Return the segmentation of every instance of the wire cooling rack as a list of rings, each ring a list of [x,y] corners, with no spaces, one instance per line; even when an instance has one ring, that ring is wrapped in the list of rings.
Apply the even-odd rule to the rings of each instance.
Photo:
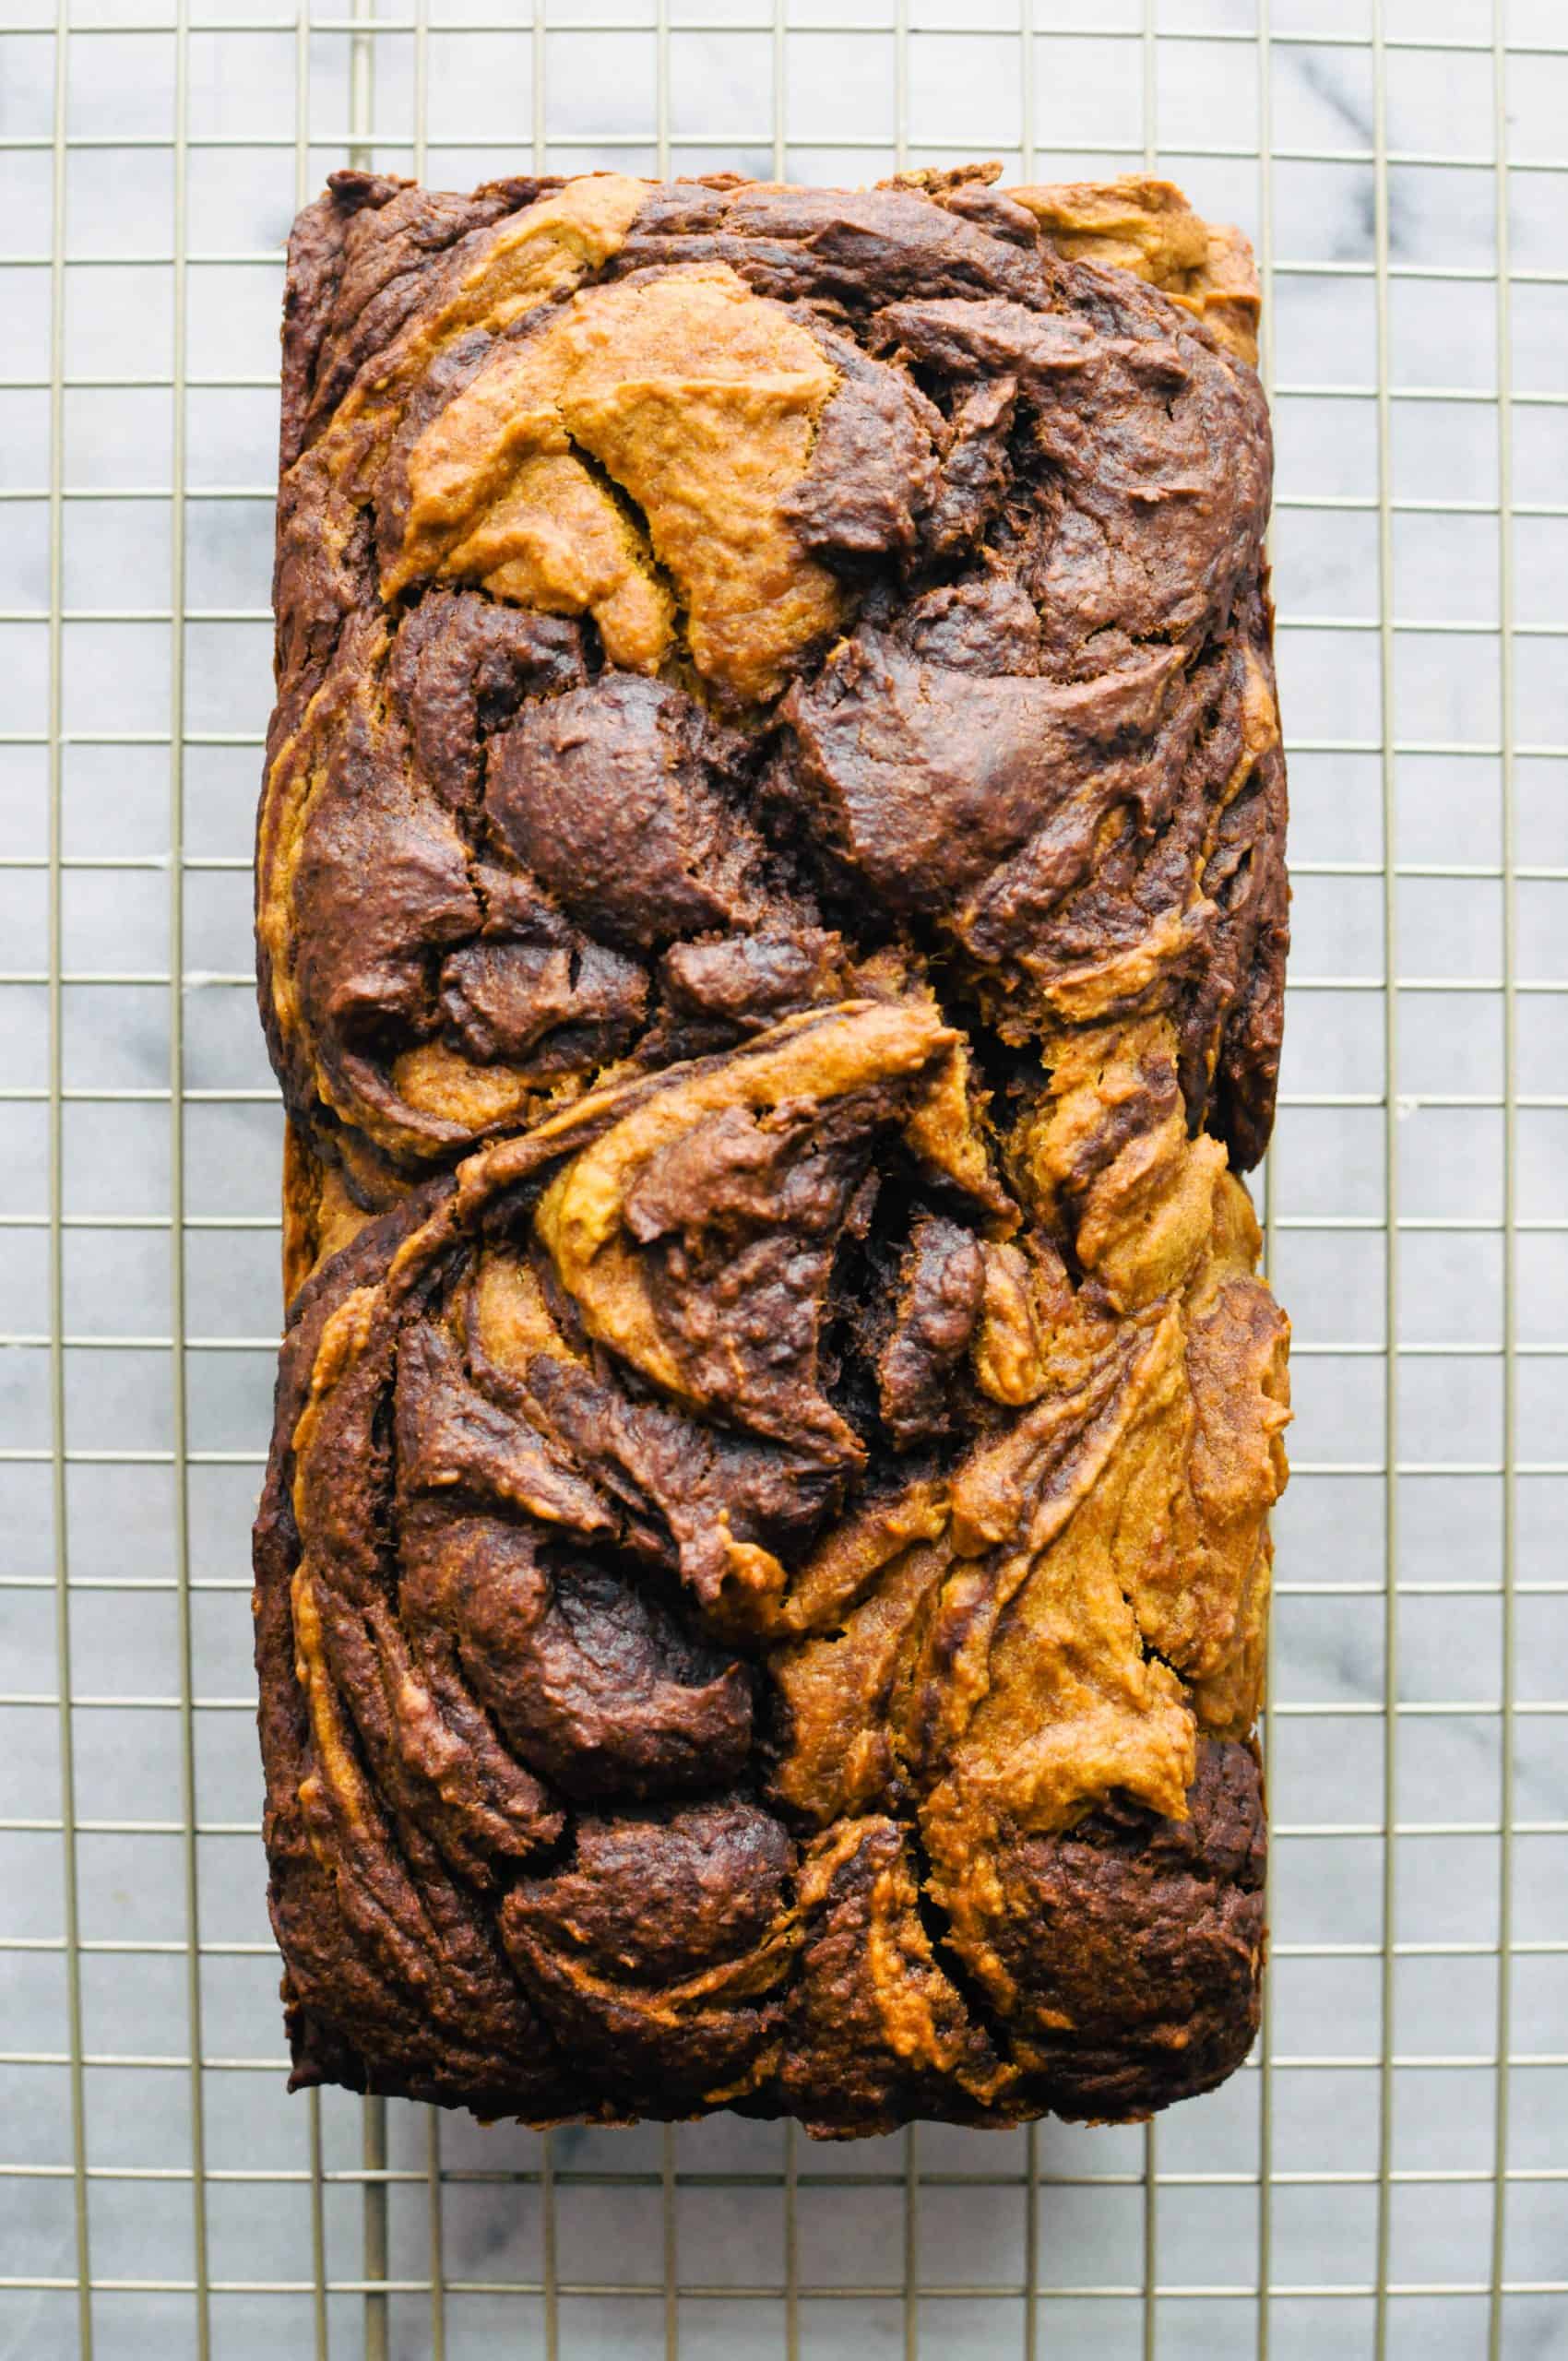
[[[37,17],[23,3],[0,37],[3,813],[5,1246],[0,1910],[7,2051],[0,2120],[0,2354],[100,2355],[1568,2355],[1564,2003],[1568,1997],[1568,1459],[1561,1402],[1568,1320],[1568,274],[1561,266],[1568,25],[1556,0],[1110,0],[1069,13],[1046,0],[708,0],[699,17],[663,1],[348,0],[69,0]],[[268,692],[267,588],[280,246],[289,216],[346,157],[459,185],[521,164],[861,178],[971,153],[1034,177],[1158,166],[1256,239],[1281,462],[1276,540],[1297,894],[1286,1090],[1265,1189],[1269,1260],[1297,1324],[1295,1482],[1283,1513],[1268,1752],[1274,1815],[1274,1963],[1260,2053],[1226,2090],[1138,2130],[920,2131],[839,2150],[746,2123],[537,2136],[335,2094],[286,2100],[257,1825],[244,1538],[267,1430],[276,1313],[278,1110],[250,1004],[248,828]]]

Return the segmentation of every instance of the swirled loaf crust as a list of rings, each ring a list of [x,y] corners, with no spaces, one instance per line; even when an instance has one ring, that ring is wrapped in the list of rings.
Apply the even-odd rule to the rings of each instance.
[[[1285,961],[1284,791],[1263,552],[1271,464],[1249,255],[1161,183],[998,191],[982,170],[849,194],[739,183],[503,182],[459,198],[350,172],[296,224],[288,296],[277,585],[279,687],[257,842],[261,1003],[291,1121],[285,1227],[291,1311],[255,1563],[267,1832],[295,2074],[549,2121],[742,2110],[850,2135],[915,2118],[1131,2118],[1217,2082],[1250,2046],[1265,1935],[1257,1749],[1272,1503],[1284,1478],[1285,1322],[1254,1271],[1260,1238],[1241,1180],[1270,1128]]]

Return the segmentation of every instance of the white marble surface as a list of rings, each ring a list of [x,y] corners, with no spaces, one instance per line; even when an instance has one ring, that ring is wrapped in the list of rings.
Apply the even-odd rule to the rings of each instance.
[[[1372,386],[1377,373],[1370,0],[1272,0],[1280,659],[1299,861],[1286,1103],[1270,1164],[1277,1211],[1492,1220],[1503,1212],[1502,1002],[1491,991],[1404,991],[1397,999],[1396,1171],[1379,1104],[1384,885],[1377,405],[1305,389]],[[63,919],[66,970],[150,979],[66,985],[63,1040],[67,1474],[73,1683],[79,1697],[175,1694],[169,1235],[170,391],[71,385],[65,396]],[[1372,2351],[1373,2304],[1314,2292],[1376,2276],[1382,1846],[1374,1836],[1280,1835],[1275,1971],[1271,2350],[1290,2360]],[[192,386],[186,406],[186,1082],[196,1093],[269,1084],[249,992],[247,846],[268,694],[268,534],[275,396],[265,386]],[[1398,862],[1495,867],[1501,860],[1499,434],[1495,403],[1393,400],[1386,414],[1393,495],[1389,698]],[[195,1723],[202,1826],[251,1832],[256,1812],[245,1529],[272,1382],[276,1230],[193,1228],[186,1240]],[[78,0],[70,57],[65,359],[68,376],[167,376],[172,326],[172,32],[117,30],[163,0]],[[1384,1486],[1378,1475],[1299,1473],[1279,1520],[1278,1696],[1361,1711],[1280,1717],[1273,1810],[1283,1827],[1378,1823],[1383,1813]],[[1389,2215],[1395,2284],[1485,2287],[1491,2272],[1496,1962],[1480,1950],[1401,1957],[1395,1978]],[[190,2084],[177,2069],[103,2064],[85,2075],[97,2354],[196,2352],[193,2297],[136,2282],[193,2273]],[[276,2073],[214,2064],[203,2078],[213,2279],[303,2291],[214,2296],[212,2349],[223,2361],[312,2350],[307,2112]],[[1396,161],[1389,170],[1388,379],[1394,387],[1489,394],[1496,386],[1495,178],[1489,170]],[[183,1844],[177,1834],[83,1833],[77,1844],[85,2044],[92,2057],[179,2059],[189,2053]],[[1493,1476],[1407,1476],[1398,1482],[1396,1696],[1412,1706],[1501,1695],[1502,1486]],[[1038,2197],[1040,2351],[1107,2357],[1144,2352],[1142,2135],[1044,2127]],[[1497,1230],[1401,1234],[1398,1336],[1467,1349],[1403,1357],[1400,1463],[1496,1464],[1503,1434]],[[1306,1468],[1378,1463],[1384,1451],[1384,1237],[1376,1228],[1282,1228],[1275,1273],[1303,1350],[1294,1451]],[[189,161],[188,372],[265,379],[274,366],[279,251],[295,196],[292,147],[194,148]],[[43,1946],[1,1960],[7,2051],[67,2049],[56,1715],[0,1706],[0,1931]],[[1258,230],[1254,0],[1165,0],[1157,125],[1165,169],[1205,208]],[[1259,2076],[1161,2122],[1155,2271],[1162,2289],[1249,2285],[1258,2271]],[[1517,861],[1568,865],[1568,515],[1521,513],[1512,529]],[[1568,289],[1528,277],[1562,267],[1562,173],[1515,171],[1509,180],[1514,493],[1530,512],[1568,504]],[[1038,169],[1125,169],[1143,139],[1142,0],[1038,1]],[[446,184],[516,167],[531,125],[530,43],[502,0],[430,0],[428,177]],[[47,507],[0,508],[0,853],[35,863],[47,846]],[[782,2131],[728,2120],[682,2130],[676,2199],[682,2284],[782,2284]],[[887,32],[827,33],[840,0],[801,0],[787,54],[790,167],[807,179],[889,169],[896,85]],[[1018,165],[1019,44],[1011,0],[912,1],[910,21],[962,23],[966,38],[910,41],[911,154],[950,140]],[[653,167],[652,31],[573,30],[603,7],[554,0],[546,83],[552,162]],[[704,0],[733,30],[672,35],[670,108],[675,168],[769,168],[772,48],[763,0]],[[1010,2185],[918,2189],[918,2284],[1022,2285],[1023,2137],[921,2133],[917,2165]],[[802,2287],[898,2287],[904,2272],[906,2149],[800,2150]],[[0,2275],[68,2279],[76,2267],[68,2072],[55,2063],[6,2070],[0,2161],[53,2169],[0,2183]],[[1522,991],[1517,1005],[1516,1210],[1527,1224],[1568,1216],[1568,997]],[[7,1587],[0,1590],[8,1694],[53,1694],[56,1680],[50,1476],[46,1462],[0,1462]],[[77,1820],[178,1822],[179,1717],[80,1705],[74,1714]],[[1387,145],[1394,155],[1486,160],[1493,137],[1491,58],[1397,47],[1387,57]],[[1402,1822],[1495,1823],[1501,1796],[1497,1714],[1400,1715],[1396,1815]],[[1400,875],[1392,899],[1397,973],[1452,988],[1503,971],[1500,882]],[[1494,1834],[1397,1839],[1396,1931],[1400,1942],[1485,1947],[1498,1928]],[[8,983],[0,1024],[0,1212],[35,1216],[48,1204],[46,992]],[[279,1118],[271,1099],[193,1101],[184,1125],[187,1209],[201,1220],[275,1212]],[[292,30],[197,33],[188,42],[195,132],[292,137]],[[562,2183],[560,2280],[663,2287],[664,2223],[658,2182]],[[544,2265],[537,2186],[445,2184],[449,2279],[537,2281]],[[202,1961],[203,2042],[215,2060],[265,2060],[279,2049],[274,1959],[210,1951]],[[207,1945],[266,1945],[259,1843],[252,1832],[197,1838],[201,1936]],[[1568,55],[1515,57],[1506,81],[1510,155],[1567,162]],[[562,2298],[561,2353],[574,2356],[666,2352],[663,2295]],[[1459,2359],[1486,2350],[1483,2294],[1395,2295],[1388,2351]],[[898,2296],[804,2297],[801,2350],[820,2356],[906,2351]],[[779,2303],[683,2296],[678,2349],[688,2357],[782,2353]],[[1519,1834],[1512,1890],[1521,1943],[1568,1940],[1568,1837]],[[1509,2282],[1568,2281],[1560,2183],[1515,2179],[1508,2190]],[[1018,2296],[919,2304],[920,2351],[970,2357],[1024,2350]],[[1515,1724],[1515,1809],[1522,1823],[1568,1819],[1568,1721],[1526,1714]],[[1511,1969],[1516,2057],[1560,2053],[1568,2023],[1568,1953],[1520,1952]],[[1524,1228],[1515,1250],[1521,1340],[1568,1341],[1568,1237]],[[1563,2070],[1518,2064],[1511,2075],[1515,2169],[1568,2168]],[[1169,2294],[1157,2306],[1162,2355],[1255,2349],[1251,2298]],[[449,2358],[544,2351],[535,2296],[453,2295]],[[1527,983],[1568,978],[1568,885],[1526,874],[1516,889],[1515,973]],[[1546,1592],[1516,1603],[1520,1699],[1568,1698],[1568,1601]],[[48,136],[53,44],[45,33],[0,40],[0,136]],[[1515,1570],[1521,1584],[1561,1583],[1568,1479],[1520,1476]],[[50,277],[0,263],[6,378],[47,375]],[[1523,1463],[1565,1461],[1562,1360],[1520,1358],[1514,1414]],[[0,2284],[0,2355],[77,2351],[74,2297]],[[25,1344],[0,1351],[0,1424],[12,1452],[47,1449],[48,1357]],[[26,494],[47,481],[46,392],[0,388],[0,487]],[[47,147],[6,148],[3,245],[26,258],[50,243]],[[343,158],[347,42],[310,40],[311,185]],[[8,973],[47,967],[46,879],[38,865],[0,868]],[[8,1228],[6,1330],[48,1329],[47,1232]],[[660,2137],[564,2130],[558,2172],[658,2176]],[[447,2171],[536,2171],[540,2143],[517,2129],[442,2128]],[[1491,40],[1488,0],[1386,0],[1397,39]],[[1568,2296],[1511,2296],[1508,2356],[1568,2355]],[[412,42],[378,42],[374,122],[385,138],[411,128]],[[394,2186],[395,2276],[428,2269],[423,2179]],[[335,2280],[360,2272],[360,2191],[328,2185],[325,2233]],[[1511,0],[1509,35],[1568,42],[1561,0]],[[390,2351],[433,2351],[427,2297],[390,2299]],[[360,2154],[355,2105],[321,2107],[328,2170]],[[390,2109],[391,2162],[422,2176],[423,2115]],[[357,2295],[333,2295],[329,2349],[364,2350]],[[269,13],[250,0],[202,0],[203,20]],[[890,25],[892,0],[859,0],[856,21]],[[732,136],[732,148],[683,148],[694,133]]]

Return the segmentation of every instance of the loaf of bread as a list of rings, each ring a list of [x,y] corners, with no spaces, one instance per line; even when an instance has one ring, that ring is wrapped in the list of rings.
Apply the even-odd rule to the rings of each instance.
[[[745,2112],[850,2136],[915,2119],[1132,2118],[1221,2080],[1254,2035],[1265,1931],[1258,1749],[1273,1502],[1284,1479],[1286,1323],[1255,1272],[1260,1236],[1242,1181],[1272,1122],[1286,954],[1285,796],[1263,547],[1272,469],[1249,253],[1159,182],[1008,190],[985,168],[845,194],[739,181],[514,180],[459,197],[348,172],[295,225],[285,316],[276,706],[257,836],[260,1002],[287,1108],[285,1347],[255,1561],[267,1848],[295,2076],[548,2121]]]

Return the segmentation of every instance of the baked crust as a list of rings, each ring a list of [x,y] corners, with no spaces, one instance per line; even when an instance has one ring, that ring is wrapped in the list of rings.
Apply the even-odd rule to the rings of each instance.
[[[1286,1323],[1255,1272],[1260,1238],[1241,1180],[1271,1126],[1286,948],[1285,798],[1263,548],[1271,465],[1250,255],[1157,181],[1001,191],[986,167],[845,194],[738,182],[508,181],[461,198],[348,172],[295,225],[285,319],[276,706],[257,835],[260,1004],[289,1112],[283,1260],[291,1312],[255,1560],[267,1844],[297,2083],[330,2080],[544,2120],[788,2112],[826,2135],[875,2132],[909,2118],[1134,2118],[1222,2079],[1256,2030],[1265,1834],[1255,1742],[1268,1596],[1267,1511],[1284,1481]]]

